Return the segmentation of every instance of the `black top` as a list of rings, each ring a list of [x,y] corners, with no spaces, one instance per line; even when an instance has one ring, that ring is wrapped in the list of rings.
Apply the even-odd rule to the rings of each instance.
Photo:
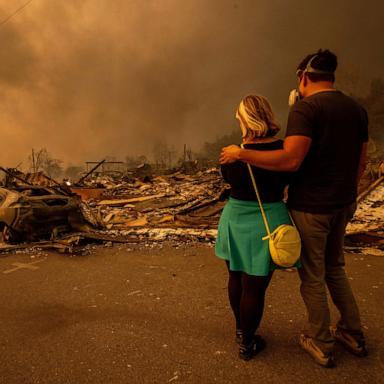
[[[310,137],[312,141],[309,151],[299,169],[293,176],[290,183],[288,202],[289,207],[301,211],[315,213],[326,213],[354,202],[357,196],[357,174],[362,144],[368,140],[368,119],[366,111],[353,99],[339,91],[324,91],[305,98],[297,102],[292,108],[289,114],[286,136],[298,135]]]
[[[225,181],[230,184],[231,188],[230,196],[238,200],[257,201],[257,199],[249,173],[246,163],[238,161],[230,164],[225,164],[221,166],[222,175]],[[252,166],[252,170],[255,178],[261,201],[267,203],[280,201],[283,199],[284,189],[288,183],[288,173],[284,172],[275,172],[266,170]],[[283,148],[283,140],[278,140],[273,142],[252,144],[246,144],[243,146],[247,149],[251,149],[263,151],[275,150]]]

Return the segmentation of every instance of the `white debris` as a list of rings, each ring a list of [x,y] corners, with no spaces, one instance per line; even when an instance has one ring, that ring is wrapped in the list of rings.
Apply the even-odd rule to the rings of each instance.
[[[363,232],[379,230],[384,230],[384,224],[383,226],[384,216],[384,183],[381,183],[363,199],[359,203],[356,211],[354,216],[352,220],[348,225],[346,229],[346,233],[350,234],[358,232]]]

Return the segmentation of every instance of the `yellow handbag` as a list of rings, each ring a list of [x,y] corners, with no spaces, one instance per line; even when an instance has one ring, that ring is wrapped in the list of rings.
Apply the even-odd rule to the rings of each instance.
[[[253,173],[250,164],[247,163],[247,165],[260,208],[265,226],[267,235],[261,239],[269,241],[269,249],[273,262],[277,265],[283,267],[291,267],[299,260],[301,251],[301,241],[299,233],[290,214],[289,214],[292,224],[283,224],[279,226],[271,233],[258,191]],[[243,145],[240,146],[244,149]]]

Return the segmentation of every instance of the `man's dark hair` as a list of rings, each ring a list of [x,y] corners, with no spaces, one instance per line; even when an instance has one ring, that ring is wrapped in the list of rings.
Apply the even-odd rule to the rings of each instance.
[[[310,54],[305,57],[299,65],[297,69],[303,71],[307,68],[308,64],[311,60],[310,67],[316,70],[325,71],[330,73],[316,73],[306,72],[306,77],[307,75],[311,82],[328,81],[335,82],[335,77],[334,73],[337,67],[337,56],[333,53],[327,49],[325,50],[319,49],[317,53]]]

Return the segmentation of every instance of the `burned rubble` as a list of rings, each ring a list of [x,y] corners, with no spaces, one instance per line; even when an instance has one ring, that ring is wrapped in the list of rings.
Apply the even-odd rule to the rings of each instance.
[[[1,168],[0,207],[0,225],[2,241],[1,250],[20,248],[20,243],[52,242],[64,235],[76,231],[85,233],[102,227],[102,223],[98,221],[86,204],[78,196],[48,177],[40,174],[34,175],[34,184],[32,184],[30,175],[25,175],[15,170]]]
[[[220,213],[224,205],[227,190],[216,167],[203,171],[199,171],[193,175],[184,174],[178,171],[167,175],[161,175],[153,177],[149,180],[136,179],[129,182],[124,182],[111,185],[112,180],[104,180],[105,189],[100,200],[91,199],[88,203],[101,218],[106,228],[106,233],[128,236],[135,236],[156,241],[179,238],[193,238],[203,241],[213,241],[216,235],[216,229]]]
[[[29,247],[46,248],[54,248],[64,252],[72,252],[74,247],[92,242],[100,242],[106,244],[120,243],[153,244],[169,241],[179,244],[191,242],[202,242],[213,245],[216,236],[218,220],[229,193],[228,186],[223,182],[218,167],[199,168],[194,164],[188,164],[175,170],[154,171],[151,166],[144,164],[123,173],[109,172],[100,172],[100,168],[106,165],[104,161],[92,163],[90,170],[86,171],[77,182],[60,184],[54,180],[42,174],[25,175],[14,170],[2,170],[0,179],[2,184],[0,191],[0,220],[3,242],[0,249],[4,251]],[[347,249],[354,252],[364,252],[367,248],[370,253],[381,254],[384,249],[384,235],[382,221],[384,210],[384,185],[382,176],[360,192],[358,208],[354,218],[347,228],[346,245]]]
[[[39,176],[34,178],[35,182],[43,185],[33,185],[26,176],[11,170],[4,170],[7,178],[0,193],[3,208],[0,212],[3,234],[3,250],[18,249],[31,244],[37,247],[51,247],[59,249],[66,249],[83,241],[122,242],[141,242],[143,239],[150,242],[167,240],[212,242],[215,238],[218,219],[224,204],[227,191],[217,168],[197,171],[193,174],[186,174],[179,171],[154,176],[148,167],[139,167],[139,178],[136,171],[119,177],[95,173],[96,167],[72,186],[62,185],[51,179]],[[7,219],[11,211],[15,213],[13,218]]]
[[[346,233],[345,246],[347,250],[354,252],[362,252],[378,256],[384,256],[384,227],[383,223],[384,219],[384,176],[381,176],[366,188],[359,196],[357,209],[353,218],[346,228]]]

